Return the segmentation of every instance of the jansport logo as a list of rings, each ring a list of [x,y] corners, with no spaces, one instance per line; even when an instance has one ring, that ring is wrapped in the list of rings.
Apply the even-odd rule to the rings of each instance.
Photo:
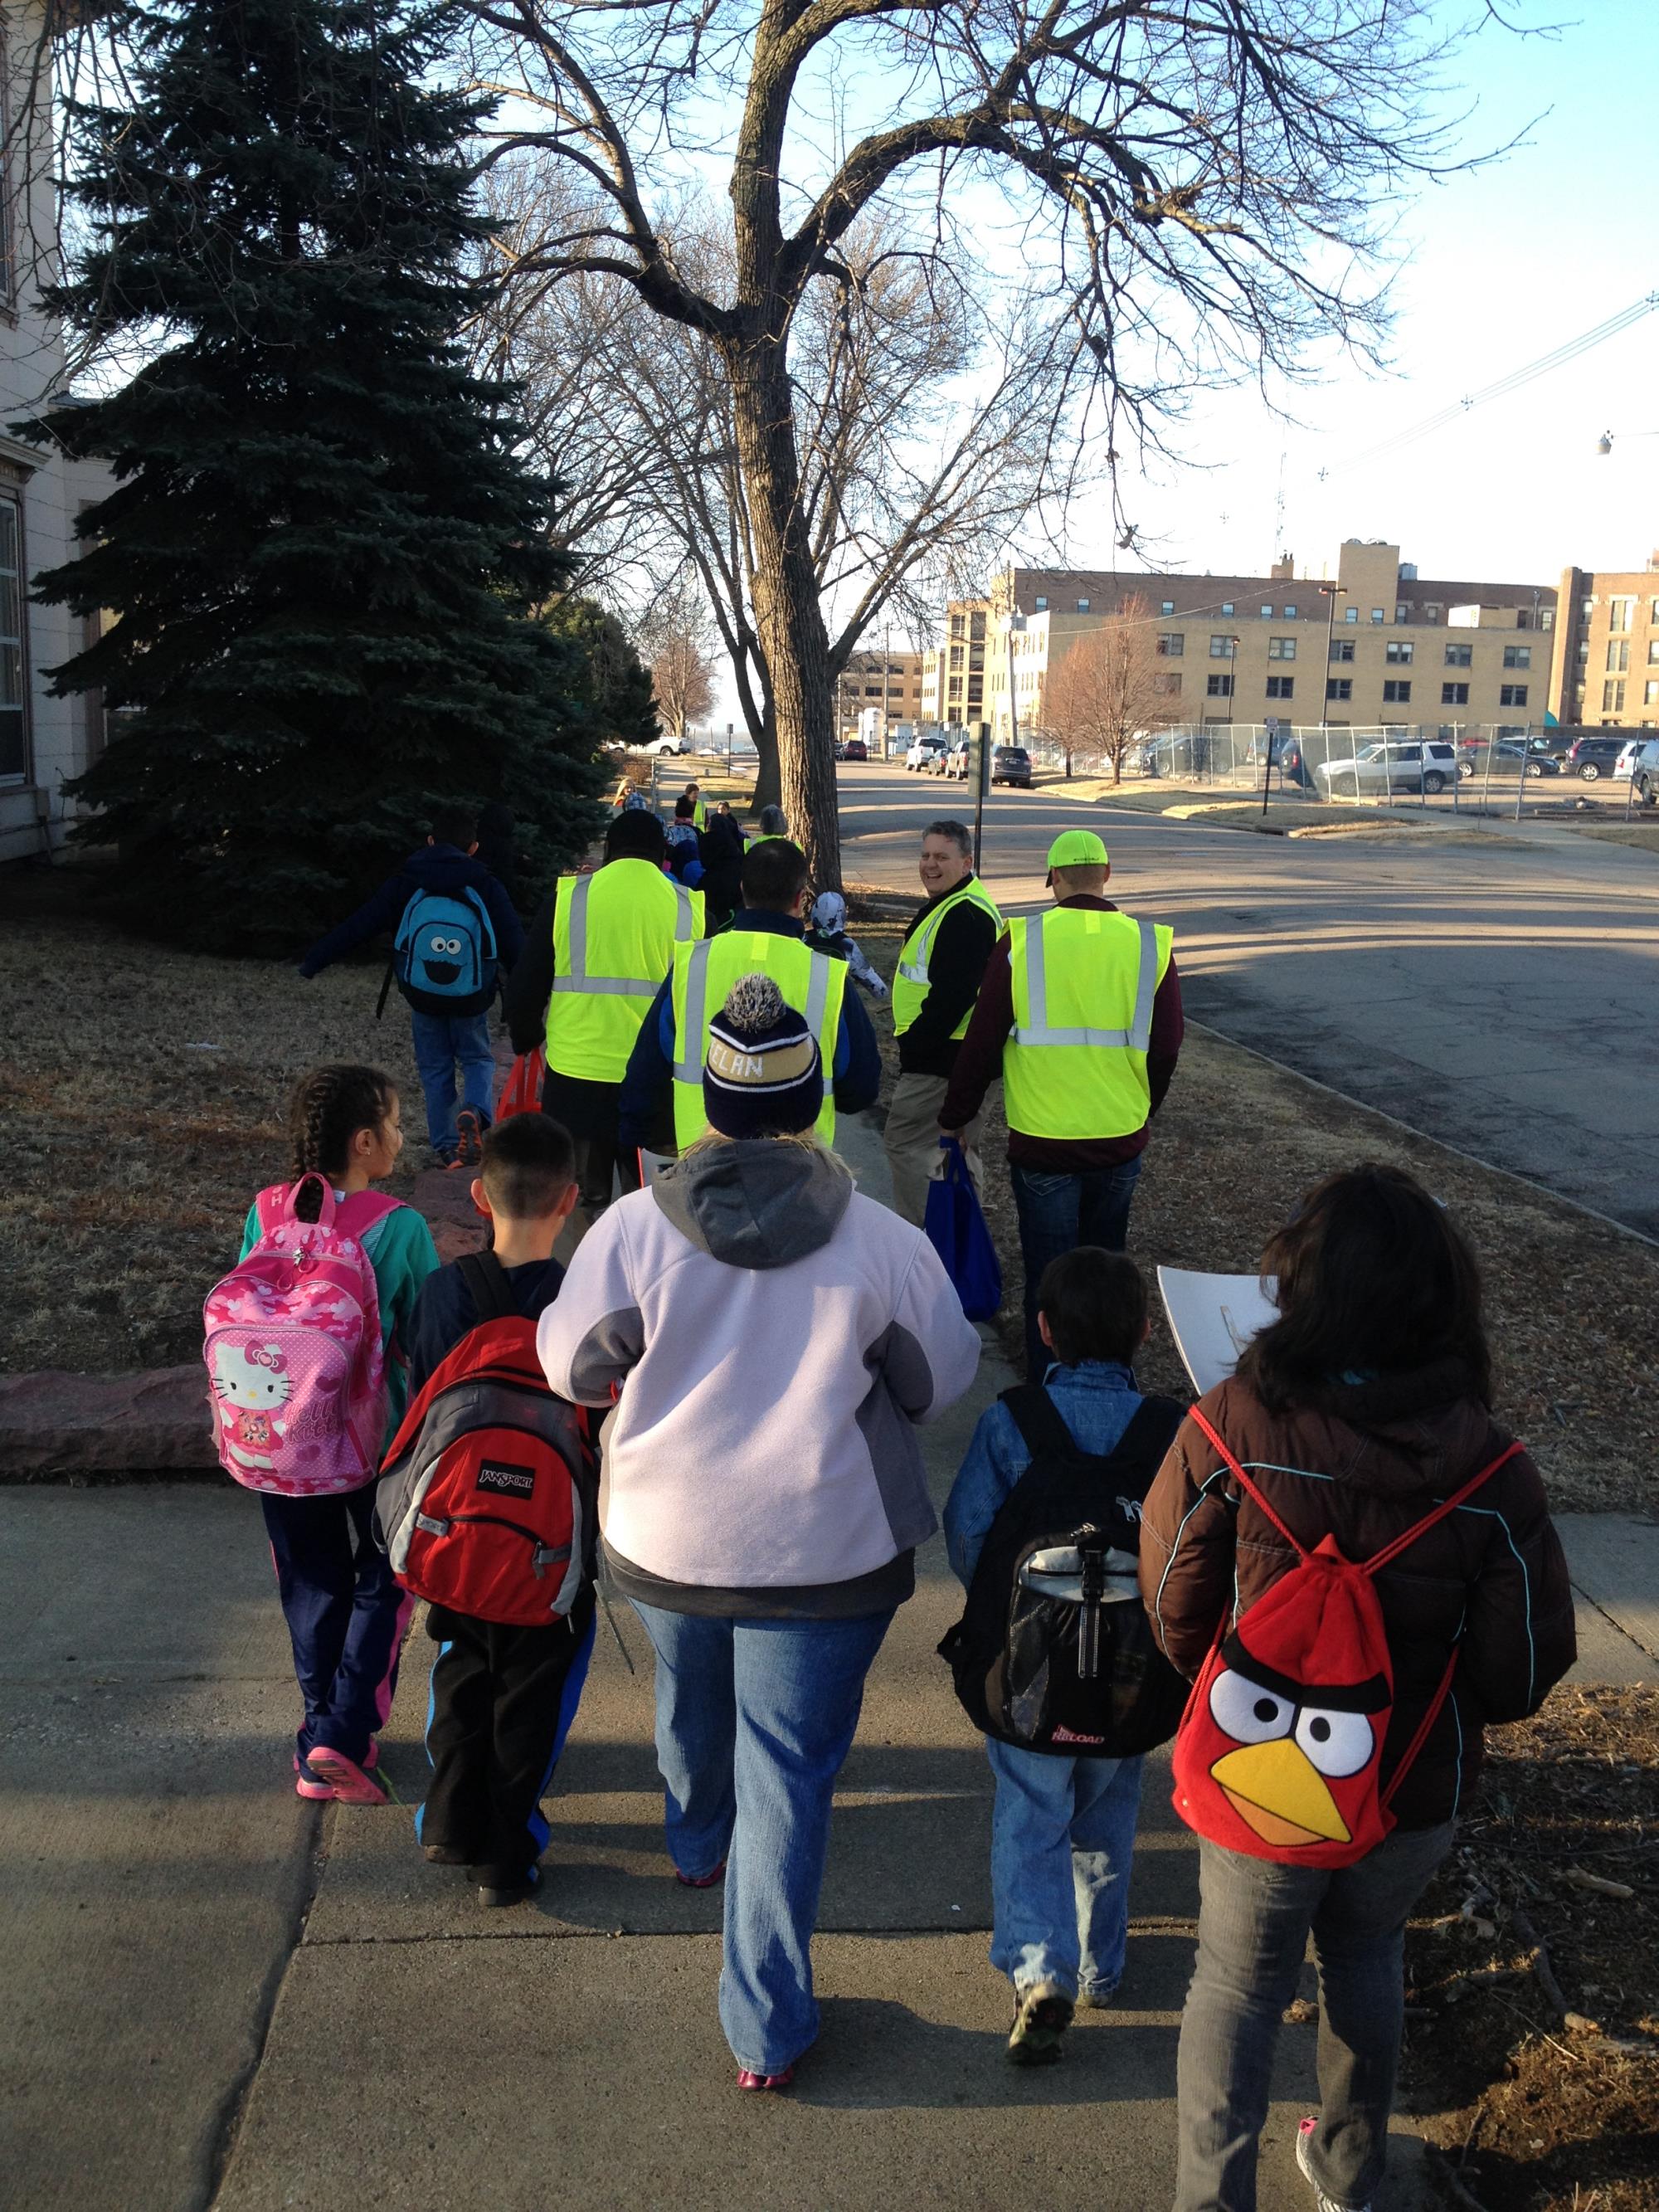
[[[530,1498],[533,1494],[537,1475],[533,1468],[509,1463],[485,1462],[481,1464],[475,1480],[475,1489],[520,1498]]]

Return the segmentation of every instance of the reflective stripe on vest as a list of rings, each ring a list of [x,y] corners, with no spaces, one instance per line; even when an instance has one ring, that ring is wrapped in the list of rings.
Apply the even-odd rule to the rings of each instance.
[[[620,1083],[637,1033],[672,963],[674,945],[695,941],[702,928],[702,895],[689,892],[647,861],[614,860],[593,875],[562,878],[556,891],[554,930],[556,972],[546,1018],[547,1063],[555,1072],[583,1079]],[[601,910],[589,914],[597,884]]]
[[[833,1095],[833,1072],[848,968],[844,963],[806,947],[799,939],[735,928],[675,952],[673,1009],[675,1020],[672,1072],[677,1143],[683,1151],[707,1130],[702,1085],[710,1022],[739,976],[759,970],[770,975],[787,1002],[802,1014],[819,1046],[825,1096],[815,1131],[824,1146],[832,1144],[836,1126]]]
[[[1133,1134],[1145,1126],[1151,1107],[1146,1065],[1157,990],[1171,957],[1171,930],[1115,912],[1058,908],[1039,916],[1015,919],[1009,927],[1015,1021],[1002,1056],[1007,1125],[1024,1134],[1072,1141]],[[1106,1015],[1127,1012],[1127,1021],[1116,1024],[1085,1018],[1095,1012]],[[1050,1008],[1057,1000],[1063,1012],[1051,1021]]]
[[[975,903],[991,916],[999,936],[1004,926],[1002,916],[978,878],[970,876],[924,921],[915,927],[902,946],[892,988],[892,1007],[896,1036],[902,1036],[918,1018],[930,988],[930,960],[938,932],[946,915],[961,903]],[[951,1035],[959,1039],[965,1035],[973,1009],[969,1007]]]

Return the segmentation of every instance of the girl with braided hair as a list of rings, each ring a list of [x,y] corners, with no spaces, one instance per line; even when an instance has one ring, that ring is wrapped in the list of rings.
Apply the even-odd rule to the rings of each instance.
[[[297,1794],[362,1804],[385,1802],[388,1794],[378,1778],[375,1734],[390,1709],[402,1638],[413,1601],[400,1589],[372,1532],[375,1476],[359,1488],[320,1497],[258,1492],[305,1709],[294,1756]],[[407,1395],[406,1344],[418,1290],[440,1262],[427,1222],[413,1207],[370,1190],[394,1170],[403,1144],[398,1095],[388,1076],[374,1068],[337,1063],[313,1069],[295,1085],[288,1110],[293,1177],[325,1176],[335,1194],[335,1225],[358,1241],[376,1279],[388,1398],[387,1442],[401,1421]],[[246,1260],[289,1187],[280,1183],[258,1194],[246,1218],[241,1257]],[[322,1193],[313,1182],[299,1194],[295,1210],[304,1219],[318,1218]]]

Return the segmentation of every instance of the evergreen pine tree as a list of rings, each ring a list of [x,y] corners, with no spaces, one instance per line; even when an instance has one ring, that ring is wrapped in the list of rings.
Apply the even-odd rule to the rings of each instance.
[[[502,799],[514,811],[538,873],[575,857],[601,819],[581,650],[531,616],[569,575],[545,538],[551,490],[515,457],[510,389],[469,374],[456,335],[483,296],[465,261],[485,225],[472,209],[462,149],[485,108],[432,80],[459,11],[416,0],[174,0],[131,8],[124,21],[138,52],[133,111],[71,110],[76,194],[92,224],[93,246],[52,301],[71,327],[161,345],[128,384],[90,404],[48,410],[35,431],[112,461],[118,487],[82,519],[80,557],[37,580],[37,597],[116,618],[102,638],[53,673],[60,692],[100,687],[122,732],[75,789],[100,810],[77,834],[118,848],[120,881],[137,918],[196,943],[276,950],[301,943],[396,866],[439,803]]]
[[[597,742],[638,745],[653,744],[661,735],[651,677],[620,620],[593,599],[573,594],[557,599],[542,613],[547,626],[581,652],[586,674],[580,696],[591,713]]]

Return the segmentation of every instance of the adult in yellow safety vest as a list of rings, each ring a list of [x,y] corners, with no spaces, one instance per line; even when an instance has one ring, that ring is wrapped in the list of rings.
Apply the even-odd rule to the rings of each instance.
[[[829,1082],[817,1127],[822,1142],[832,1142],[836,1115],[860,1111],[875,1102],[880,1082],[879,1056],[869,1017],[848,982],[847,963],[804,945],[807,883],[805,857],[792,842],[775,838],[764,841],[746,854],[742,868],[742,903],[728,928],[704,942],[675,945],[671,965],[633,1048],[619,1103],[619,1132],[623,1144],[646,1142],[641,1133],[659,1125],[666,1109],[672,1109],[676,1144],[682,1152],[705,1132],[702,1082],[709,1025],[739,975],[769,975],[787,1004],[805,1018],[820,1050]]]
[[[708,828],[708,814],[706,803],[702,797],[699,784],[694,781],[686,785],[683,796],[692,801],[691,819],[696,829],[700,832]]]
[[[1001,1074],[1008,1130],[1008,1158],[1024,1269],[1028,1375],[1041,1381],[1048,1360],[1036,1325],[1042,1274],[1051,1261],[1079,1244],[1124,1250],[1131,1202],[1150,1128],[1175,1071],[1184,1026],[1170,928],[1124,914],[1103,896],[1110,869],[1106,847],[1092,831],[1072,830],[1056,838],[1048,853],[1051,908],[1012,920],[989,962],[939,1115],[944,1130],[960,1130],[977,1114],[990,1083]]]
[[[530,925],[526,952],[513,975],[506,1007],[514,1048],[521,1053],[544,1041],[547,1061],[542,1109],[566,1124],[574,1141],[579,1191],[578,1226],[584,1231],[610,1201],[617,1176],[624,1190],[639,1185],[637,1148],[618,1141],[619,1095],[630,1054],[674,947],[701,939],[704,928],[703,898],[665,874],[663,824],[649,811],[630,811],[616,817],[606,832],[605,863],[593,873],[563,877]],[[666,1146],[669,1133],[665,1121],[640,1141]]]
[[[884,1134],[896,1212],[918,1227],[923,1224],[928,1179],[940,1163],[939,1113],[989,958],[1003,927],[999,910],[972,868],[972,836],[961,822],[947,819],[931,823],[922,834],[919,872],[926,896],[901,949],[892,988],[892,1007],[901,1070],[893,1091]],[[963,1130],[964,1152],[976,1183],[980,1182],[977,1114]]]

